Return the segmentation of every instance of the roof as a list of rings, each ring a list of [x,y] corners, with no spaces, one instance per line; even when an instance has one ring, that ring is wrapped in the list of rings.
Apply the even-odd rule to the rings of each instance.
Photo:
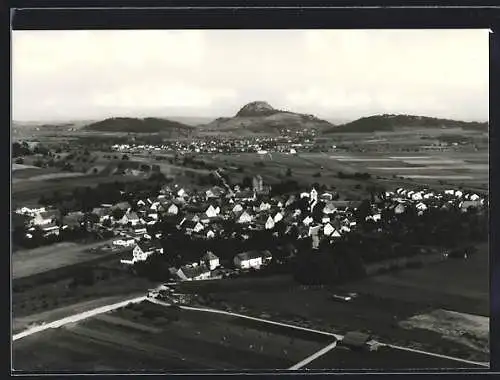
[[[203,255],[202,259],[207,260],[216,260],[219,258],[216,255],[209,251],[207,252]]]
[[[248,252],[243,252],[236,255],[235,258],[236,256],[239,260],[244,261],[258,258],[262,258],[264,255],[264,253],[259,251],[246,251]]]
[[[203,265],[191,266],[184,266],[179,269],[184,273],[184,275],[188,278],[194,278],[202,274],[210,272],[210,270],[207,266],[202,264]]]
[[[120,202],[116,204],[112,207],[114,208],[118,208],[124,210],[129,209],[131,207],[129,203],[127,202]]]

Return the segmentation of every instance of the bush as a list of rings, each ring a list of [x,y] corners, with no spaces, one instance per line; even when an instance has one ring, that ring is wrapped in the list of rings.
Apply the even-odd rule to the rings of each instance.
[[[321,177],[321,173],[320,172],[316,172],[318,173],[313,174],[313,177]]]

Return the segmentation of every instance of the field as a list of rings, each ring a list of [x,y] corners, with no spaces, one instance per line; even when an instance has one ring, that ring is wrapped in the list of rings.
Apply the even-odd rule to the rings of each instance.
[[[382,347],[374,352],[353,352],[348,349],[342,347],[338,347],[308,364],[304,369],[313,370],[332,369],[336,370],[340,369],[363,370],[361,369],[382,370],[411,370],[436,369],[441,370],[445,369],[472,368],[473,366],[463,363],[437,357],[421,355],[406,351],[398,350],[387,347]]]
[[[202,160],[224,167],[243,167],[243,173],[231,173],[231,178],[240,179],[246,175],[261,174],[265,182],[273,184],[286,177],[286,172],[289,167],[293,173],[290,179],[296,180],[304,185],[316,182],[335,187],[344,195],[348,197],[358,197],[361,191],[353,189],[356,184],[376,184],[385,186],[390,189],[403,185],[410,187],[425,185],[439,189],[452,185],[460,185],[465,188],[476,189],[486,189],[489,176],[488,154],[484,152],[465,153],[461,152],[399,153],[380,152],[376,153],[302,153],[295,155],[280,153],[261,155],[253,153],[203,155]],[[338,172],[350,174],[367,172],[372,175],[372,179],[363,181],[352,179],[338,179]]]
[[[62,267],[93,260],[103,254],[90,251],[90,249],[104,245],[113,241],[109,240],[84,245],[73,243],[59,243],[28,250],[18,250],[12,257],[13,279],[17,279],[30,276]],[[105,255],[111,255],[108,251]]]
[[[358,330],[373,334],[383,342],[418,348],[424,348],[431,352],[456,356],[466,359],[483,361],[488,360],[488,355],[483,349],[477,350],[456,341],[445,340],[439,332],[428,330],[402,328],[399,323],[417,315],[429,313],[437,309],[444,309],[466,313],[488,316],[488,250],[484,246],[478,254],[467,260],[450,260],[418,269],[405,270],[388,275],[378,276],[344,285],[336,289],[299,287],[290,277],[288,284],[281,280],[277,286],[241,288],[237,286],[232,291],[223,286],[219,291],[212,284],[207,291],[214,299],[212,307],[241,311],[257,316],[267,315],[274,320],[296,323],[342,334],[354,330]],[[349,303],[341,303],[331,300],[330,294],[336,291],[353,291],[358,293],[360,297]],[[202,288],[195,291],[201,294]]]
[[[223,369],[227,370],[256,369],[286,369],[330,343],[329,338],[313,334],[306,337],[297,337],[289,336],[283,331],[270,331],[260,324],[250,323],[242,323],[240,319],[221,315],[182,310],[177,321],[168,320],[168,309],[162,306],[153,305],[146,302],[131,309],[123,309],[69,326],[28,337],[14,343],[14,369],[19,370],[73,370],[77,371],[108,370],[122,371],[131,370],[144,370]]]
[[[55,329],[50,329],[14,342],[13,349],[13,366],[16,371],[76,371],[80,372],[107,371],[121,372],[130,371],[162,371],[173,372],[187,370],[260,370],[287,369],[335,341],[333,337],[231,316],[191,310],[174,310],[145,301],[138,304]],[[382,346],[375,352],[357,352],[338,346],[326,354],[312,361],[303,368],[312,370],[319,369],[337,370],[354,369],[389,369],[470,368],[475,366],[450,360]]]

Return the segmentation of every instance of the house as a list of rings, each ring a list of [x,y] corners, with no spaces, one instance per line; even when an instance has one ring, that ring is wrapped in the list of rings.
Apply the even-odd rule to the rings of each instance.
[[[209,239],[211,239],[215,237],[215,233],[214,230],[211,229],[207,231],[206,236]]]
[[[183,197],[187,196],[187,194],[186,190],[185,190],[182,188],[177,191],[177,196],[182,198]]]
[[[273,219],[275,224],[276,223],[277,223],[283,219],[283,214],[281,212],[277,212],[274,217]]]
[[[300,198],[309,198],[310,196],[310,194],[306,192],[302,192],[300,195]]]
[[[220,266],[220,261],[218,257],[210,251],[207,251],[203,256],[201,260],[210,270],[213,270],[219,266]]]
[[[145,261],[148,257],[154,253],[158,253],[163,254],[163,249],[160,243],[156,240],[151,240],[147,241],[140,241],[134,248],[132,252],[133,254],[133,261]]]
[[[335,231],[335,228],[329,223],[328,223],[324,226],[323,231],[324,235],[329,236]]]
[[[217,207],[219,210],[218,210],[211,205],[210,205],[205,212],[206,216],[210,218],[212,218],[218,215],[219,211],[220,213],[220,208]]]
[[[42,226],[51,224],[56,219],[58,215],[57,210],[46,210],[48,211],[37,212],[34,217],[32,221],[32,224],[36,226]]]
[[[323,213],[328,215],[336,212],[337,208],[333,202],[327,202],[323,209]]]
[[[259,207],[258,210],[262,212],[262,211],[266,211],[270,209],[271,207],[271,205],[270,204],[266,202],[262,202]]]
[[[320,197],[321,200],[326,201],[332,201],[333,197],[334,196],[330,193],[325,193],[327,192],[323,193]]]
[[[461,211],[465,212],[466,211],[470,208],[477,208],[481,206],[481,205],[480,201],[473,201],[471,200],[467,201],[468,200],[461,202],[460,207]]]
[[[146,205],[146,204],[143,200],[139,200],[137,203],[137,206],[142,207]]]
[[[330,236],[333,237],[337,238],[341,237],[341,236],[340,232],[336,229],[335,229]]]
[[[316,225],[314,226],[310,226],[308,232],[308,236],[318,236],[319,232],[321,228],[321,225]]]
[[[479,195],[475,194],[471,194],[473,195],[470,195],[469,199],[472,201],[476,201],[480,200],[480,199]]]
[[[179,209],[177,205],[173,203],[167,208],[167,213],[173,215],[177,215],[179,211]]]
[[[182,224],[183,228],[185,228],[187,232],[193,233],[191,232],[193,232],[197,233],[201,231],[205,228],[203,224],[198,221],[190,220],[188,220]]]
[[[374,214],[373,217],[372,215],[373,221],[377,222],[381,220],[381,215],[380,213],[376,213],[378,214]]]
[[[406,208],[404,204],[400,203],[398,205],[394,207],[394,213],[396,214],[400,214],[405,212]]]
[[[428,209],[428,207],[425,203],[421,202],[420,202],[415,205],[415,208],[420,211],[424,211]]]
[[[135,245],[135,239],[131,238],[119,238],[121,239],[114,240],[112,244],[116,246],[128,247],[131,246]]]
[[[211,275],[210,269],[205,265],[201,265],[194,264],[188,265],[183,266],[175,273],[180,280],[184,281],[196,281],[209,279]]]
[[[314,188],[313,187],[310,193],[310,197],[311,201],[318,201],[318,193],[316,189]]]
[[[233,207],[232,212],[237,213],[243,211],[243,206],[242,208],[241,204],[237,204]]]
[[[302,220],[304,221],[302,221],[304,225],[308,226],[313,222],[313,218],[311,216],[307,216],[307,217]]]
[[[206,190],[205,194],[207,199],[220,198],[224,193],[223,189],[217,186],[215,186],[208,190]]]
[[[119,223],[122,224],[126,224],[130,223],[133,226],[135,226],[139,224],[140,222],[140,220],[136,212],[135,212],[128,210],[120,220]]]
[[[272,255],[270,251],[268,250],[266,250],[262,252],[263,264],[265,265],[269,264],[272,260]]]
[[[59,235],[60,231],[60,227],[53,222],[51,222],[51,223],[43,225],[41,228],[42,228],[43,236],[46,237],[50,236],[51,235],[55,235],[55,236]]]
[[[275,225],[274,219],[270,216],[267,219],[267,220],[265,224],[265,228],[268,229],[273,229]]]
[[[248,213],[250,212],[244,211],[243,211],[238,218],[237,222],[240,223],[248,223],[252,222],[253,218],[253,216]]]
[[[244,252],[236,255],[233,260],[236,267],[242,269],[249,269],[251,268],[256,269],[260,269],[263,263],[263,258],[261,253],[257,251],[251,251],[247,252]]]

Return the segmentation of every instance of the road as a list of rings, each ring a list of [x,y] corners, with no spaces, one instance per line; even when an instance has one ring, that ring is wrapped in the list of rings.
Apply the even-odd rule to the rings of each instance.
[[[288,369],[291,370],[297,370],[302,368],[311,362],[322,356],[333,349],[337,346],[337,341],[335,341],[308,357],[293,366]]]
[[[35,326],[21,332],[17,334],[13,335],[13,341],[15,341],[39,332],[52,328],[58,328],[67,324],[78,322],[82,320],[87,319],[96,315],[106,313],[111,311],[117,309],[124,307],[131,303],[138,303],[143,301],[148,297],[144,296],[134,298],[130,299],[113,304],[104,306],[94,309],[73,315],[65,318],[41,325]]]

